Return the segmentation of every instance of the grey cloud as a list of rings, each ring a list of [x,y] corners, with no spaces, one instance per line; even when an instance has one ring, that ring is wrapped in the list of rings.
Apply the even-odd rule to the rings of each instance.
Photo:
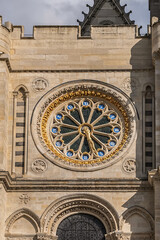
[[[86,4],[92,5],[94,0],[0,0],[1,7],[0,9],[0,13],[3,17],[4,21],[11,21],[15,25],[25,25],[25,32],[32,32],[32,25],[57,25],[59,24],[66,25],[70,24],[73,25],[77,24],[76,19],[83,20],[83,16],[81,12],[83,11],[87,12],[88,10]],[[121,0],[122,5],[126,3],[128,4],[126,11],[132,10],[131,19],[136,20],[136,24],[146,26],[149,22],[148,4],[148,0]],[[144,26],[144,32],[147,30]]]

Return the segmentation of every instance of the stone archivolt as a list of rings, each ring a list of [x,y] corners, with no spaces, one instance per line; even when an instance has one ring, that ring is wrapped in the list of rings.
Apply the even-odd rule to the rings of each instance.
[[[150,214],[144,209],[140,207],[134,207],[130,208],[122,214],[120,218],[114,208],[106,201],[98,197],[92,195],[86,194],[85,195],[79,194],[69,195],[67,197],[63,197],[56,201],[51,204],[45,211],[40,219],[38,216],[28,209],[24,208],[17,211],[8,218],[6,222],[6,233],[5,235],[7,240],[28,240],[33,239],[33,235],[31,239],[28,235],[15,236],[10,233],[10,230],[16,221],[22,217],[26,217],[34,226],[36,231],[34,238],[36,240],[56,240],[57,238],[56,234],[58,226],[62,220],[71,215],[78,213],[84,213],[92,215],[96,217],[103,223],[107,233],[104,239],[111,240],[127,240],[131,238],[131,233],[126,233],[122,231],[123,226],[126,220],[134,214],[138,214],[142,217],[148,222],[152,232],[144,233],[145,234],[140,233],[132,236],[133,240],[136,236],[140,239],[153,239],[154,222]]]
[[[118,216],[116,212],[112,206],[108,203],[97,197],[90,195],[85,194],[85,195],[78,194],[76,195],[70,195],[55,202],[51,204],[42,216],[41,221],[43,231],[49,233],[47,234],[51,234],[55,235],[58,226],[61,221],[68,216],[78,212],[83,213],[85,213],[93,215],[102,221],[106,229],[106,232],[112,232],[117,230],[118,228]]]

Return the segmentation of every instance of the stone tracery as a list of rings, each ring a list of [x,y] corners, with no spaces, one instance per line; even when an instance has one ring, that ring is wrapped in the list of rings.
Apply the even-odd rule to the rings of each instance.
[[[88,80],[88,85],[84,84],[82,80],[67,83],[65,88],[60,86],[44,95],[38,104],[39,112],[35,111],[33,114],[32,129],[34,140],[37,146],[42,146],[45,150],[45,157],[61,166],[79,171],[91,171],[111,165],[118,160],[118,156],[123,153],[125,148],[129,145],[131,138],[134,139],[135,127],[135,122],[136,112],[132,103],[124,93],[119,91],[110,85],[107,85],[98,81]],[[98,110],[102,118],[106,115],[106,126],[110,127],[109,132],[112,128],[112,132],[99,133],[105,136],[106,140],[108,138],[106,145],[99,141],[99,139],[95,138],[95,132],[99,126],[93,126],[89,123],[92,119],[92,115],[95,110]],[[85,139],[88,146],[88,150],[80,153],[80,151],[73,151],[72,140],[81,143]],[[75,135],[74,140],[72,138],[65,150],[64,142],[62,138],[62,134],[72,136],[72,133],[76,134],[77,130],[80,137]],[[84,108],[89,109],[91,118],[89,117],[86,121],[82,109]],[[73,129],[67,132],[61,132],[61,126]],[[72,116],[73,112],[78,110],[78,111],[80,121],[77,121],[77,116]],[[71,123],[73,124],[64,122],[67,115]],[[95,146],[95,142],[100,145],[97,147]],[[83,105],[83,103],[88,103],[88,106]],[[88,132],[83,130],[88,128]],[[109,118],[113,115],[114,119]],[[110,143],[112,146],[106,146]],[[98,115],[97,119],[101,120]],[[40,152],[43,148],[39,148]]]

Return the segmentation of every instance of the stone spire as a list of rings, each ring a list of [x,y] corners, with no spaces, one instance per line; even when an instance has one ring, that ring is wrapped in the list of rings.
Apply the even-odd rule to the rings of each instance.
[[[135,22],[130,20],[130,15],[132,12],[133,11],[129,11],[128,13],[125,12],[125,8],[127,5],[121,6],[120,1],[121,0],[94,0],[94,2],[93,6],[86,5],[89,9],[89,10],[88,14],[87,14],[83,12],[81,13],[84,15],[84,19],[82,22],[78,20],[77,20],[81,26],[82,31],[82,35],[90,35],[90,25],[95,26],[114,25],[131,25]]]

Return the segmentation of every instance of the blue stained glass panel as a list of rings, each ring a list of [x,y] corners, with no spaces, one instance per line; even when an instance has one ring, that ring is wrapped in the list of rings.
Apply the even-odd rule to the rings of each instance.
[[[57,121],[58,120],[62,119],[62,114],[57,114],[56,117]]]
[[[116,127],[115,126],[114,131],[115,133],[119,133],[120,132],[120,128]]]
[[[98,150],[98,154],[100,157],[104,156],[104,151],[100,150],[99,152]]]
[[[88,106],[89,105],[89,101],[84,101],[83,104],[84,106]]]
[[[104,109],[105,107],[105,105],[103,104],[99,104],[98,108],[100,109]]]
[[[88,160],[89,159],[89,155],[88,154],[84,154],[82,157],[83,160]]]
[[[116,142],[114,141],[110,141],[109,145],[112,147],[114,147],[116,144]]]
[[[68,110],[71,110],[75,107],[71,104],[69,104],[67,107]]]
[[[53,127],[52,130],[53,133],[57,133],[58,132],[58,128],[57,127]]]
[[[57,141],[56,144],[57,148],[58,147],[62,146],[62,141]]]
[[[114,120],[115,118],[116,120],[116,115],[114,114],[110,114],[110,119]]]
[[[67,154],[68,157],[72,157],[73,156],[73,152],[72,151],[68,151]]]

